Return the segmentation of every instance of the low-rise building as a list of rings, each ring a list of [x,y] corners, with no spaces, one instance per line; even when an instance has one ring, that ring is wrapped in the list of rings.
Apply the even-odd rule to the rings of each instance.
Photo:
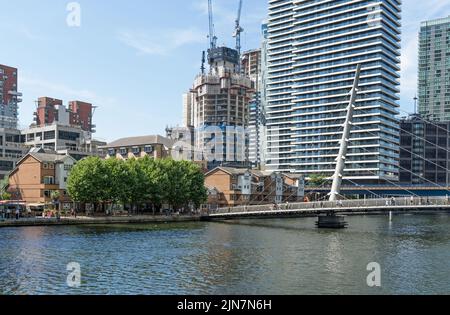
[[[103,146],[107,143],[92,139],[92,134],[89,132],[84,130],[79,126],[75,126],[60,124],[57,120],[51,124],[42,126],[33,125],[21,132],[25,138],[25,146],[32,148],[42,148],[46,150],[50,150],[56,153],[69,154],[78,160],[90,156],[101,156],[99,150],[99,146]]]
[[[99,147],[100,154],[108,158],[126,159],[133,158],[141,158],[147,156],[156,159],[166,158],[171,156],[171,151],[174,141],[158,135],[149,135],[151,136],[146,136],[123,138],[112,142],[104,146]]]
[[[304,201],[304,178],[299,175],[294,175],[237,168],[219,167],[205,174],[205,185],[208,189],[209,193],[208,205],[215,207],[230,207],[248,205],[259,205],[275,203],[300,202]]]
[[[38,152],[31,152],[26,155],[18,162],[16,167],[11,173],[9,177],[9,186],[8,190],[14,200],[22,200],[29,204],[47,204],[52,203],[52,192],[59,191],[60,197],[61,209],[70,209],[71,202],[67,192],[67,180],[70,172],[76,161],[73,157],[67,155],[43,153],[40,151]]]
[[[28,150],[24,145],[24,137],[19,130],[15,129],[10,129],[0,128],[0,179],[4,178],[15,168],[18,161],[25,155]]]

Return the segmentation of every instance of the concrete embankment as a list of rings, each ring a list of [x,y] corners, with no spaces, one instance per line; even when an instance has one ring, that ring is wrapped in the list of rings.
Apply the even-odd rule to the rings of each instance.
[[[0,228],[11,227],[53,226],[83,225],[94,225],[117,224],[138,224],[161,223],[193,222],[202,221],[202,216],[122,216],[120,217],[89,217],[67,218],[61,218],[60,220],[54,219],[37,218],[14,220],[13,219],[7,220],[0,220]]]

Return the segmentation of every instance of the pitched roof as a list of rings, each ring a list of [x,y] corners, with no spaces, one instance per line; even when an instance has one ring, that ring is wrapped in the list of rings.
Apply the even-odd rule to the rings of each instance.
[[[221,167],[217,167],[206,174],[206,176],[207,176],[218,170],[221,170],[231,175],[243,175],[247,173],[249,173],[257,177],[265,177],[269,176],[273,174],[273,172],[268,171],[250,170],[252,169],[242,168]]]
[[[167,147],[171,147],[173,145],[174,141],[162,136],[156,135],[150,135],[148,136],[143,136],[123,138],[119,139],[107,144],[104,148],[115,148],[122,147],[139,146],[146,145],[161,144]]]
[[[52,163],[63,162],[65,158],[69,158],[75,161],[75,160],[72,156],[68,155],[57,154],[41,153],[30,152],[24,156],[17,162],[16,166],[10,173],[10,175],[14,174],[19,168],[19,165],[30,156],[42,163]]]
[[[56,154],[40,153],[33,153],[33,152],[28,154],[36,159],[41,162],[52,162],[54,163],[62,161],[66,158],[68,157],[73,159],[73,158],[67,155]]]

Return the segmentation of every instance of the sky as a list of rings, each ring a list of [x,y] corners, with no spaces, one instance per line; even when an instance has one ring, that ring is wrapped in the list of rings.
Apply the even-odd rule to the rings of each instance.
[[[92,102],[97,108],[93,120],[97,127],[96,138],[107,141],[130,136],[157,134],[164,135],[166,126],[180,125],[182,118],[182,96],[191,86],[200,69],[201,61],[201,52],[207,48],[208,21],[207,0],[77,0],[81,14],[79,20],[73,19],[71,1],[61,0],[0,0],[0,63],[19,68],[19,91],[23,93],[23,99],[19,111],[20,124],[24,127],[31,123],[36,105],[35,100],[42,95],[62,99],[66,105],[71,99]],[[413,99],[417,90],[417,46],[420,21],[450,16],[450,0],[403,0],[403,6],[401,102],[402,111],[413,112]],[[242,34],[243,50],[260,47],[261,36],[260,27],[267,14],[267,0],[244,0],[242,15],[242,25],[246,31]],[[237,11],[238,0],[214,0],[214,15],[218,44],[235,45],[232,36]]]

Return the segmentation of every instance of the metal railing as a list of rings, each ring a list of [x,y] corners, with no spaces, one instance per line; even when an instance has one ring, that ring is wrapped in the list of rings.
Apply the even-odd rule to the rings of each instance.
[[[335,202],[326,201],[320,202],[314,202],[292,203],[252,206],[242,206],[225,208],[221,208],[210,212],[211,215],[224,214],[231,214],[255,212],[264,212],[275,211],[279,212],[284,211],[300,211],[304,210],[317,211],[345,210],[347,209],[351,210],[361,208],[361,210],[368,209],[382,209],[387,208],[391,209],[400,208],[430,207],[450,207],[450,197],[426,197],[422,198],[400,197],[399,198],[375,199],[344,200]]]

